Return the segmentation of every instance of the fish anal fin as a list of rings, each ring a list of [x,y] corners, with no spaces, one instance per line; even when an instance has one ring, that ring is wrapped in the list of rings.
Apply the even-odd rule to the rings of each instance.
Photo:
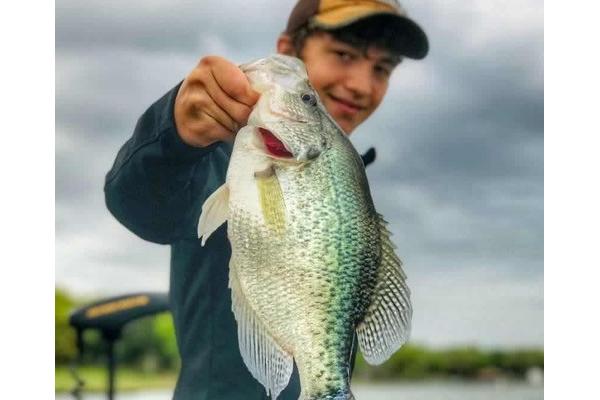
[[[202,207],[202,211],[198,223],[198,236],[202,241],[202,247],[210,235],[228,219],[229,209],[229,189],[227,184],[223,184],[207,198]]]
[[[384,362],[408,340],[411,328],[412,308],[410,300],[410,291],[406,283],[406,276],[402,269],[402,263],[394,251],[395,247],[390,239],[390,234],[386,227],[386,222],[380,217],[381,258],[375,287],[371,302],[363,319],[357,326],[356,330],[361,351],[366,361],[373,365],[378,365]]]
[[[262,384],[270,398],[275,400],[288,383],[293,370],[293,357],[284,350],[271,335],[252,307],[248,302],[235,273],[235,269],[230,267],[230,277],[229,284],[232,296],[232,309],[237,323],[239,347],[243,359],[252,376]]]

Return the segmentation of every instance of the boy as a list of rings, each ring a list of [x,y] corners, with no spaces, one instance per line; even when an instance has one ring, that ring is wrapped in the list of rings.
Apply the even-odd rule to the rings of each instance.
[[[231,252],[224,225],[218,229],[202,248],[197,237],[197,223],[204,200],[224,182],[233,140],[238,129],[245,124],[252,107],[259,97],[237,66],[219,56],[203,57],[183,82],[151,106],[139,120],[132,137],[119,152],[112,169],[107,175],[105,189],[107,207],[120,222],[143,239],[171,246],[170,301],[181,359],[181,370],[174,396],[175,400],[200,399],[267,399],[265,390],[249,373],[240,357],[228,283],[228,264]],[[403,56],[421,60],[428,51],[427,38],[421,28],[407,16],[395,0],[299,0],[291,14],[286,29],[277,40],[277,52],[298,57],[304,61],[311,82],[328,111],[348,135],[374,112],[386,93],[390,75]],[[300,391],[298,375],[295,370],[289,384],[278,399],[298,399]]]

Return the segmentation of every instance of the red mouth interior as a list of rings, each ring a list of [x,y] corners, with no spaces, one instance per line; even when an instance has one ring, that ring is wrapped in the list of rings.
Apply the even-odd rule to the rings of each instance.
[[[265,145],[269,153],[275,156],[282,157],[294,157],[285,147],[283,143],[268,130],[263,128],[258,128],[261,134]]]

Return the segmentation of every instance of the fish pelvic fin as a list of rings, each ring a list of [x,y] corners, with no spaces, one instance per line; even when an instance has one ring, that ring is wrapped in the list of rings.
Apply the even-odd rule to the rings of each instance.
[[[282,234],[285,230],[285,205],[283,193],[279,181],[272,164],[263,171],[259,171],[254,174],[259,195],[259,200],[265,223],[268,228],[275,233]]]
[[[198,236],[201,240],[201,245],[204,246],[208,237],[228,219],[229,209],[229,189],[227,184],[223,184],[207,198],[202,207],[202,211],[198,223]]]
[[[363,319],[357,326],[356,331],[360,348],[365,359],[369,364],[378,365],[384,362],[408,340],[411,328],[412,308],[410,297],[410,291],[406,283],[406,276],[402,269],[402,263],[394,251],[395,247],[390,238],[390,233],[382,216],[378,214],[381,243],[381,258],[371,302]]]
[[[265,325],[248,302],[235,272],[235,268],[230,267],[229,285],[232,296],[232,309],[237,323],[239,347],[243,359],[252,376],[262,384],[271,399],[276,400],[281,391],[287,386],[293,370],[293,357],[282,348],[267,330]]]

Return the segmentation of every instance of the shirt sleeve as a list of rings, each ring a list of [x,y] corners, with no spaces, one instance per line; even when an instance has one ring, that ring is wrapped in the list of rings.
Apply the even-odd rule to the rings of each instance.
[[[203,199],[204,185],[198,183],[209,179],[208,175],[213,169],[206,162],[219,143],[202,148],[191,146],[182,141],[176,130],[173,114],[174,102],[181,83],[152,105],[138,120],[133,135],[121,148],[111,169],[106,176],[104,189],[106,205],[114,217],[135,234],[146,240],[163,244],[167,244],[196,234],[197,218]]]

